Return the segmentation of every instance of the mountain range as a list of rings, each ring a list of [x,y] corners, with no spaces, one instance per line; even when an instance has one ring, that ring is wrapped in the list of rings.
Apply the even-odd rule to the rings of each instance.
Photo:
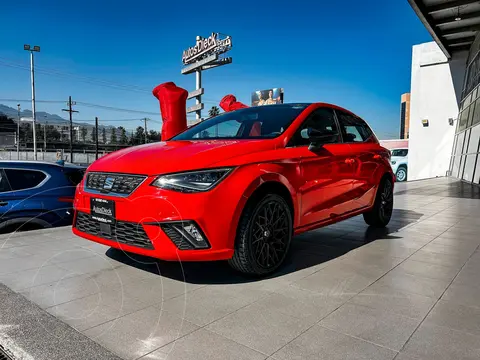
[[[48,122],[48,125],[62,125],[69,126],[69,120],[63,118],[58,115],[45,112],[41,111],[36,111],[36,117],[37,123],[43,124]],[[0,114],[3,114],[12,119],[16,121],[18,117],[18,113],[17,109],[8,106],[0,103]],[[20,118],[32,118],[32,111],[27,109],[20,112]],[[76,126],[83,126],[88,128],[92,128],[95,126],[89,123],[75,122],[74,120],[73,125]],[[115,126],[108,125],[110,126],[99,125],[99,128],[106,128],[108,129]]]
[[[48,121],[49,124],[62,124],[69,121],[55,114],[51,114],[43,111],[37,111],[36,116],[37,122],[42,123]],[[0,105],[0,112],[9,117],[15,120],[17,119],[18,115],[17,109],[1,104]],[[20,117],[31,118],[32,116],[32,110],[24,110],[20,112]]]

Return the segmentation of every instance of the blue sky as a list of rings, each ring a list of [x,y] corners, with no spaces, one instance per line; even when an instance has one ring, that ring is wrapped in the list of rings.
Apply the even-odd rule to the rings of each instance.
[[[212,32],[230,34],[233,40],[233,64],[203,73],[206,109],[216,104],[225,94],[232,93],[243,102],[249,103],[251,91],[275,87],[284,87],[286,102],[331,102],[349,109],[366,119],[381,138],[392,138],[398,134],[400,95],[410,89],[411,47],[415,44],[431,41],[431,37],[417,18],[406,0],[320,1],[291,0],[230,2],[222,1],[147,1],[123,2],[102,0],[74,2],[45,0],[39,1],[2,2],[0,8],[0,99],[30,99],[29,56],[23,49],[24,42],[41,46],[41,53],[36,56],[36,65],[40,71],[36,74],[37,100],[66,100],[70,94],[74,100],[114,107],[147,111],[155,114],[126,113],[77,105],[74,120],[89,120],[99,115],[100,120],[134,119],[146,116],[158,121],[160,117],[158,103],[148,90],[165,81],[173,81],[188,90],[195,88],[195,75],[180,75],[182,50],[194,44],[196,35],[208,36]],[[97,80],[89,81],[86,77],[129,85],[138,91],[99,86]],[[37,110],[61,114],[62,103],[37,103]],[[131,128],[141,125],[141,121],[109,122]],[[30,108],[29,102],[21,104],[23,108]],[[13,107],[17,104],[0,101]]]

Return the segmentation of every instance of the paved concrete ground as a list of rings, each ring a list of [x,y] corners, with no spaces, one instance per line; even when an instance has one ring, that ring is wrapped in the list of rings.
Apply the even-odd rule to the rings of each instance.
[[[67,228],[0,237],[0,281],[103,346],[124,359],[252,359],[405,360],[480,359],[480,254],[479,189],[448,179],[435,179],[397,185],[394,217],[388,229],[377,231],[368,228],[360,217],[297,237],[287,263],[278,274],[263,280],[247,279],[233,272],[223,263],[188,264],[162,263],[143,257],[132,257],[73,236]],[[0,344],[9,331],[0,330]],[[12,311],[2,304],[0,312]]]

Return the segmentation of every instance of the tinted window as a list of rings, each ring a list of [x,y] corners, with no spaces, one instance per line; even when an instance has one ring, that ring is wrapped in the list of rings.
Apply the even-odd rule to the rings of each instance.
[[[321,131],[326,131],[326,130],[338,132],[337,124],[336,124],[333,110],[329,108],[321,108],[314,111],[304,122],[296,132],[290,142],[290,146],[299,146],[310,145],[310,140],[302,138],[301,134],[301,130],[306,128],[310,128]],[[339,137],[337,137],[332,143],[339,142]]]
[[[262,138],[273,138],[278,136],[285,131],[288,127],[308,105],[304,104],[284,104],[267,106],[252,107],[222,114],[204,121],[190,128],[170,140],[186,140],[227,139],[232,138],[239,139]]]
[[[40,184],[46,177],[46,176],[43,172],[31,170],[11,169],[4,169],[5,173],[12,190],[20,190],[25,189],[32,188]]]
[[[0,169],[0,193],[8,191],[12,190],[11,189],[7,179],[3,171],[3,170]]]
[[[391,151],[391,156],[393,156],[404,157],[408,155],[408,149],[395,149]]]
[[[348,143],[357,142],[365,142],[369,140],[373,135],[372,131],[364,121],[359,118],[341,111],[336,111],[337,115],[340,125],[343,137],[344,142]]]

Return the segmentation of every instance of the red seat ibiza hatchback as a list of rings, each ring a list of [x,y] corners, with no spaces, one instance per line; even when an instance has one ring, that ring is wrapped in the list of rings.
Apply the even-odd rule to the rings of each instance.
[[[285,104],[247,108],[221,114],[191,127],[167,141],[127,148],[107,155],[94,162],[77,188],[73,232],[80,236],[112,247],[169,261],[203,261],[228,260],[233,268],[248,274],[265,275],[277,269],[285,259],[294,235],[362,214],[367,224],[378,227],[387,226],[392,214],[394,177],[389,162],[390,152],[382,147],[366,122],[345,109],[324,103],[309,104]]]

